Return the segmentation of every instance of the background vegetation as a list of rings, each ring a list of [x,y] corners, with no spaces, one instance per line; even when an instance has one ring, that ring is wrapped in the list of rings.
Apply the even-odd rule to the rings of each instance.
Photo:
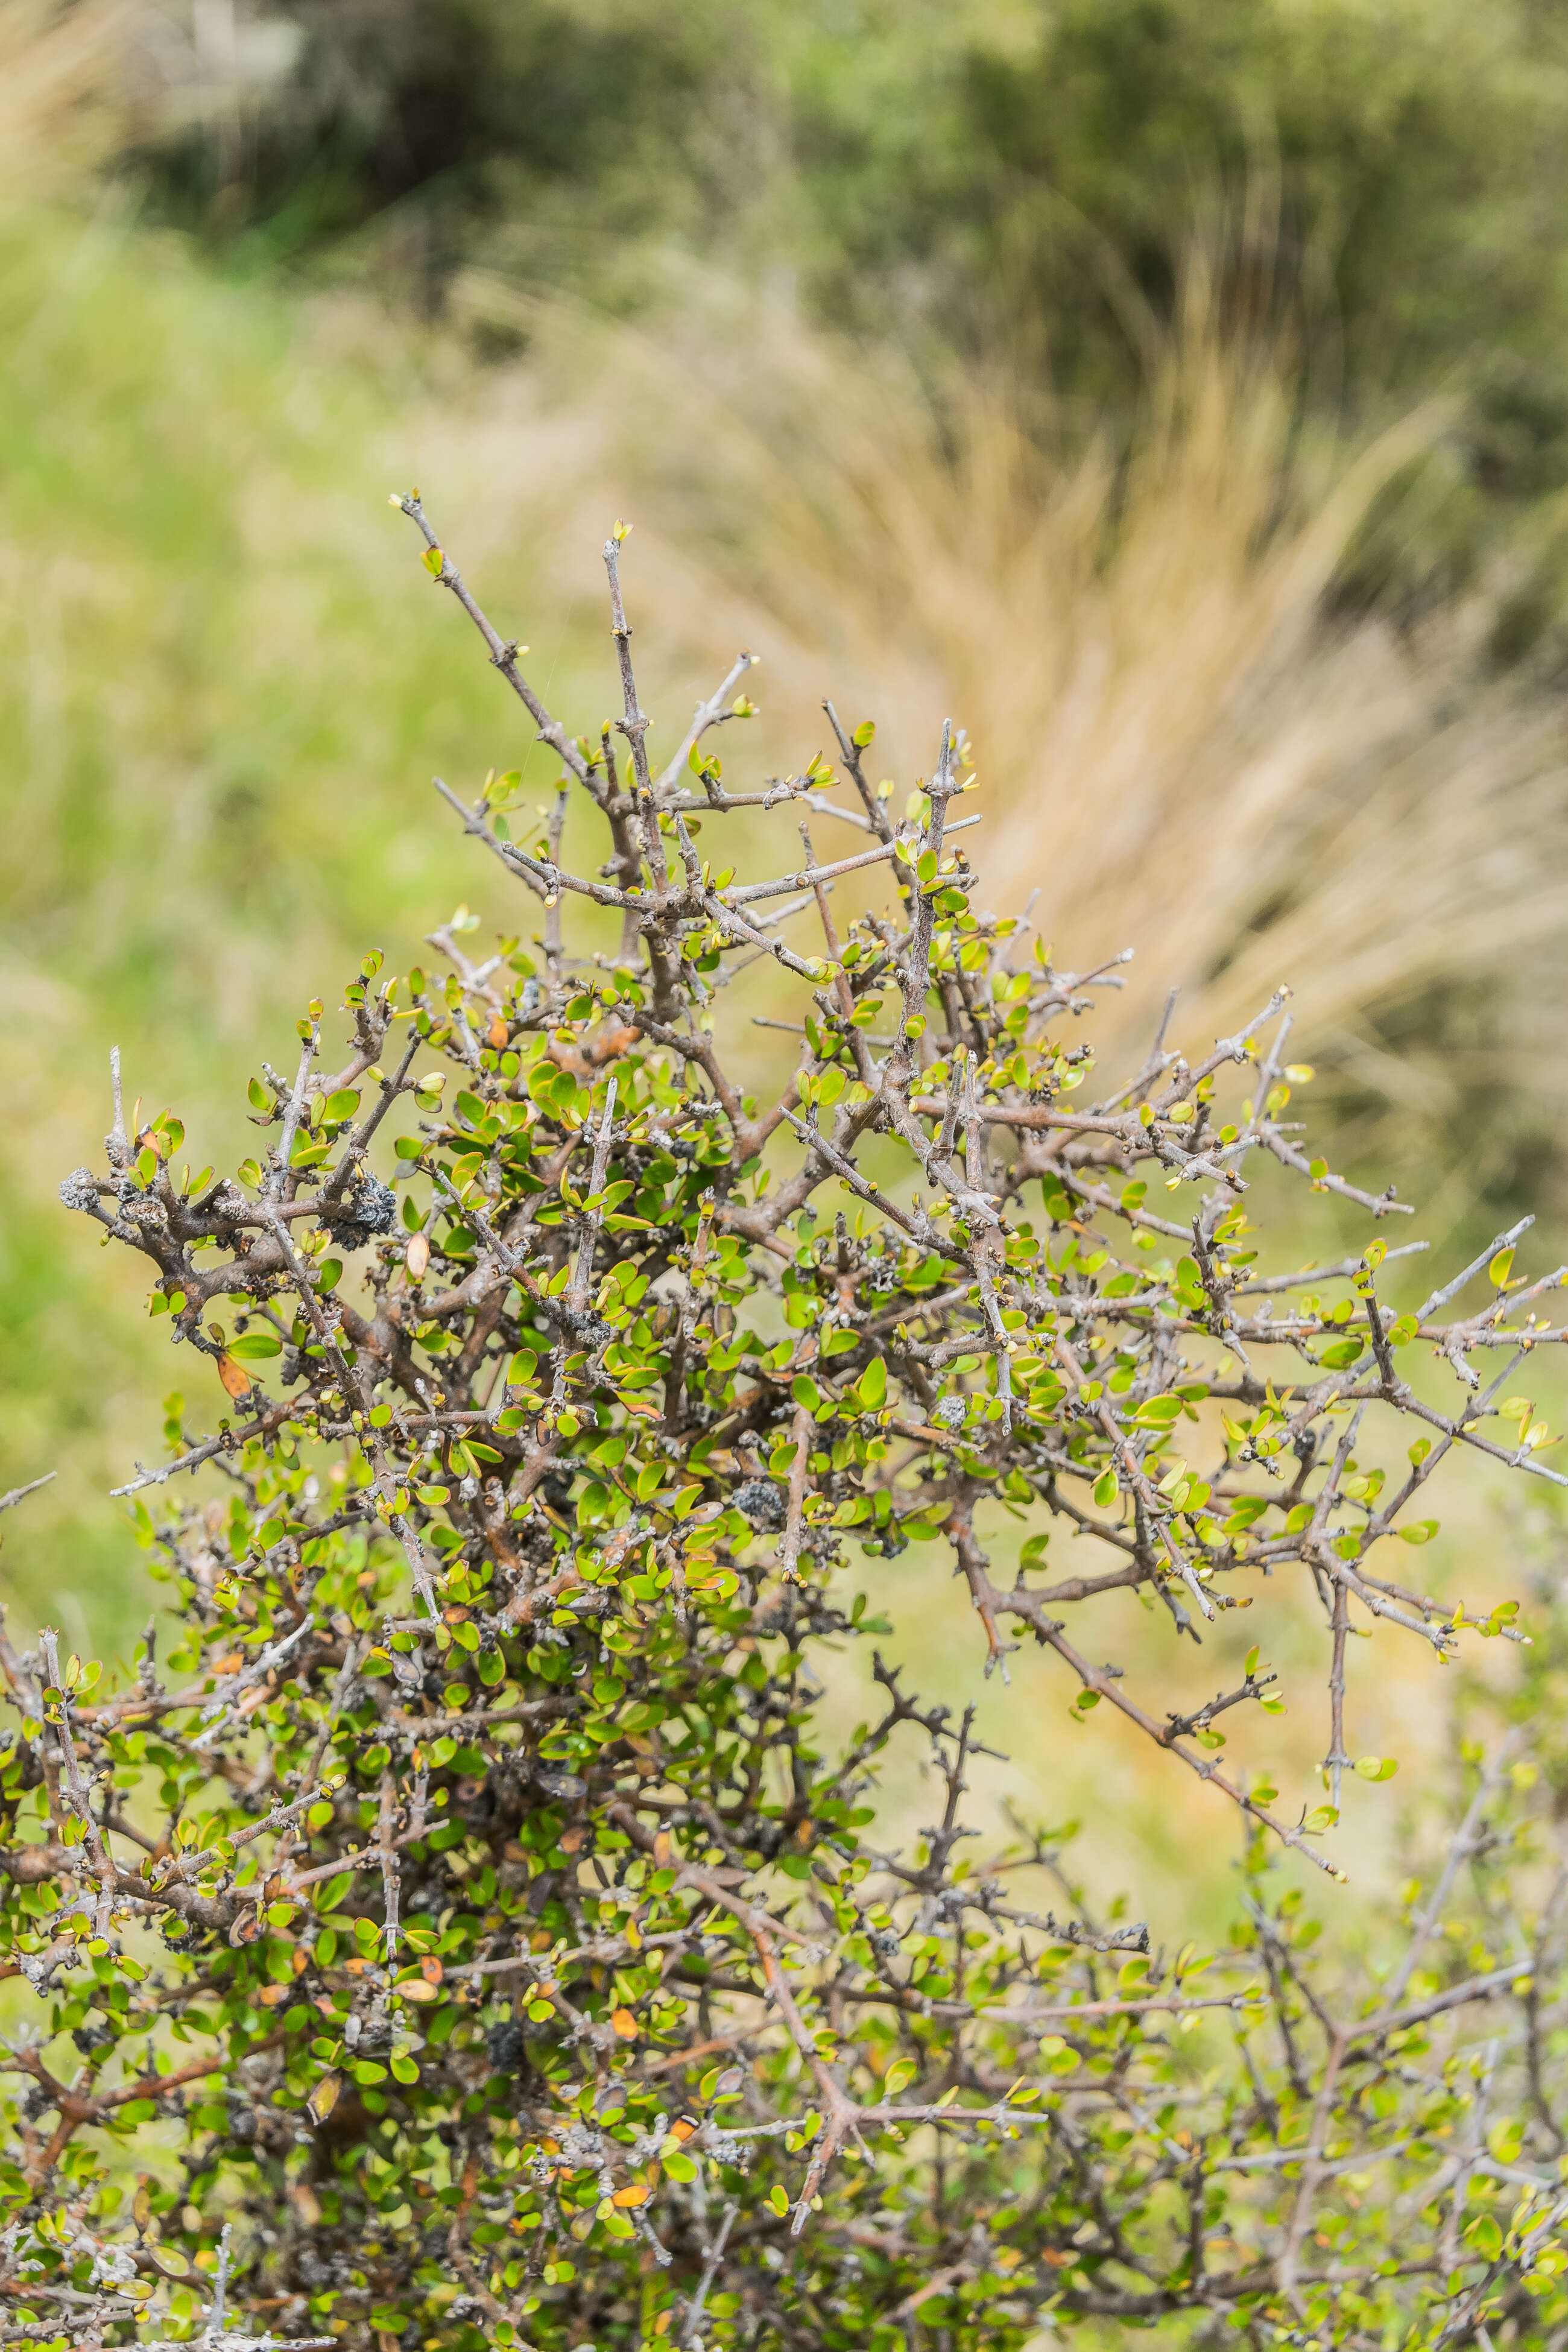
[[[763,758],[799,764],[828,690],[879,716],[889,761],[924,767],[943,710],[962,716],[1012,828],[990,871],[1042,886],[1038,919],[1079,962],[1137,943],[1127,1025],[1148,1034],[1173,980],[1201,1045],[1239,995],[1287,974],[1346,1148],[1421,1193],[1432,1238],[1482,1239],[1528,1201],[1562,1226],[1560,1083],[1552,1019],[1563,932],[1563,593],[1568,418],[1563,26],[1551,6],[1468,10],[1431,0],[1132,0],[955,7],[628,0],[305,0],[268,10],[4,4],[5,205],[0,226],[0,673],[11,787],[0,799],[0,939],[8,1112],[0,1167],[0,1489],[53,1465],[63,1475],[7,1549],[7,1591],[60,1612],[73,1643],[140,1620],[110,1485],[155,1438],[170,1360],[129,1281],[59,1214],[53,1187],[108,1123],[103,1056],[122,1044],[131,1094],[177,1103],[204,1162],[235,1141],[235,1097],[217,1074],[279,1049],[300,997],[473,899],[489,922],[504,912],[428,801],[431,772],[469,782],[527,753],[481,665],[433,618],[392,537],[384,491],[417,480],[493,604],[545,656],[554,702],[595,725],[609,688],[594,567],[607,509],[637,518],[645,688],[670,725],[741,642],[763,651]],[[1170,1819],[1143,1797],[1127,1761],[1125,1870],[1178,1899]],[[1442,1738],[1426,1678],[1387,1690],[1391,1752]],[[1468,1589],[1508,1579],[1480,1509],[1444,1543]],[[67,1022],[97,1033],[99,1058],[60,1073]],[[1204,924],[1174,921],[1175,878],[1200,887]],[[1419,1119],[1401,1159],[1383,1117],[1391,1100]]]

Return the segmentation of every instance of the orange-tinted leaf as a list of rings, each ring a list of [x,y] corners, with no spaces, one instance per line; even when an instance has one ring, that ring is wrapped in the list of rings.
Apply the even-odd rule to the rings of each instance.
[[[629,2010],[623,2007],[613,2011],[610,2021],[615,2032],[618,2036],[628,2041],[635,2038],[638,2032],[637,2020]]]
[[[252,1385],[252,1375],[230,1355],[226,1351],[217,1358],[217,1368],[220,1381],[229,1395],[237,1401],[247,1394]]]
[[[633,2183],[614,2193],[611,2201],[614,2206],[624,2210],[638,2207],[647,2201],[650,2189],[644,2184]]]

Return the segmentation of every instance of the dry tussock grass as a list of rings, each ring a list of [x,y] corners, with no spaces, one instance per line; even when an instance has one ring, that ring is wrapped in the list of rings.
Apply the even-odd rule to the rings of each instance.
[[[129,43],[146,12],[132,0],[76,0],[76,5],[61,5],[59,0],[0,0],[0,204],[76,188],[123,138],[132,110],[127,68]]]
[[[1375,611],[1335,614],[1333,587],[1375,507],[1446,431],[1451,411],[1436,402],[1363,441],[1301,427],[1289,351],[1275,337],[1227,332],[1201,255],[1193,257],[1175,328],[1154,354],[1142,411],[1125,446],[1080,432],[1016,383],[976,374],[931,393],[891,356],[847,350],[774,312],[715,315],[712,301],[694,299],[679,332],[638,334],[472,278],[462,290],[468,310],[519,318],[602,425],[583,502],[600,514],[606,487],[659,536],[658,628],[682,614],[693,641],[766,643],[769,686],[796,704],[831,690],[879,720],[879,757],[900,777],[929,765],[945,712],[967,725],[989,790],[986,848],[977,856],[1000,900],[1039,890],[1037,920],[1068,967],[1132,945],[1140,980],[1098,1025],[1145,1037],[1167,984],[1183,989],[1174,1038],[1205,1045],[1289,978],[1310,1046],[1390,1097],[1449,1110],[1468,1073],[1436,1055],[1403,1076],[1379,1042],[1379,1023],[1432,987],[1492,985],[1495,1034],[1534,1055],[1538,1038],[1506,983],[1527,951],[1560,942],[1568,925],[1568,738],[1559,714],[1487,674],[1483,653],[1492,601],[1480,588],[1403,633]]]

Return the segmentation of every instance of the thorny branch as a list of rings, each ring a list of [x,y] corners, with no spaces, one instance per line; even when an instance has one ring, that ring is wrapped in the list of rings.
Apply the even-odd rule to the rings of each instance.
[[[14,1724],[0,1749],[0,1963],[38,2013],[13,2040],[0,2293],[83,2343],[172,2340],[214,2281],[199,2343],[522,2346],[902,2344],[918,2321],[954,2352],[1026,2344],[1046,2323],[1203,2314],[1261,2342],[1441,2345],[1555,2309],[1562,1908],[1506,1851],[1530,1792],[1505,1748],[1485,1769],[1392,1977],[1365,1998],[1323,1981],[1296,1889],[1270,1888],[1270,1854],[1342,1877],[1331,1843],[1352,1754],[1348,1638],[1409,1634],[1447,1658],[1466,1633],[1521,1638],[1508,1602],[1474,1617],[1389,1571],[1442,1463],[1468,1448],[1562,1488],[1527,1383],[1563,1276],[1513,1276],[1525,1221],[1414,1308],[1401,1305],[1409,1251],[1367,1245],[1300,1275],[1264,1271],[1247,1210],[1257,1157],[1379,1222],[1405,1205],[1338,1176],[1300,1139],[1282,989],[1237,1033],[1189,1057],[1171,1044],[1172,1002],[1136,1074],[1107,1085],[1077,1028],[1127,958],[1068,973],[985,899],[954,805],[977,781],[951,723],[901,817],[862,763],[872,735],[825,706],[837,758],[738,793],[710,748],[749,713],[743,655],[663,756],[637,690],[619,525],[604,549],[620,716],[595,737],[566,733],[410,497],[396,500],[562,773],[536,826],[511,776],[448,803],[543,929],[470,958],[460,916],[429,934],[442,968],[385,978],[376,951],[346,987],[347,1058],[329,1071],[320,1000],[300,1019],[295,1073],[250,1082],[255,1152],[232,1176],[191,1180],[174,1113],[127,1124],[117,1055],[106,1172],[74,1171],[62,1197],[148,1261],[171,1339],[214,1365],[224,1402],[205,1435],[171,1402],[169,1459],[121,1488],[176,1604],[173,1647],[143,1642],[128,1681],[0,1639]],[[1038,1670],[1068,1738],[1111,1720],[1242,1826],[1249,1926],[1212,1971],[1085,1913],[1046,1833],[978,1860],[964,1810],[977,1738],[877,1664],[879,1717],[837,1744],[818,1717],[814,1656],[870,1633],[910,1545],[942,1547],[964,1583],[984,1668]],[[1199,1707],[1142,1693],[1068,1617],[1135,1591],[1194,1643],[1290,1580],[1326,1617],[1327,1802],[1288,1802],[1237,1754],[1281,1685],[1258,1652]],[[727,985],[757,957],[788,975],[792,1072],[743,1057]],[[915,1751],[943,1789],[940,1817],[911,1849],[877,1843],[876,1774]],[[181,2153],[119,2207],[92,2137],[176,2125]],[[840,859],[765,856],[772,811],[844,815],[874,845]],[[563,865],[571,794],[601,833],[596,872]],[[1402,2215],[1395,2249],[1355,2182],[1374,2168]],[[1038,1581],[1047,1538],[1087,1545],[1085,1570]],[[1481,1891],[1468,1942],[1446,1937],[1465,1873]],[[1517,2140],[1490,2125],[1517,2074]],[[1239,2071],[1214,2063],[1221,2027],[1243,2044]],[[1432,2200],[1436,2146],[1463,2151]],[[744,811],[731,866],[714,836]],[[852,1545],[872,1591],[843,1589]]]

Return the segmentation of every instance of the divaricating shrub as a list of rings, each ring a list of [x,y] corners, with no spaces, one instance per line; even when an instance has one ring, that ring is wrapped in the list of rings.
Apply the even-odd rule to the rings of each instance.
[[[743,714],[743,658],[656,772],[632,669],[616,535],[605,549],[625,716],[593,741],[547,714],[409,497],[399,501],[563,774],[537,835],[508,775],[458,813],[543,922],[475,962],[456,923],[433,935],[447,969],[386,980],[374,953],[344,992],[349,1058],[323,1071],[323,1004],[300,1020],[298,1069],[250,1082],[258,1151],[232,1175],[182,1172],[180,1121],[114,1118],[106,1173],[75,1171],[62,1197],[149,1260],[172,1337],[210,1363],[232,1409],[204,1436],[171,1404],[167,1461],[126,1487],[167,1602],[124,1675],[6,1642],[3,1964],[17,1986],[5,2116],[4,2341],[386,2347],[1020,2347],[1045,2327],[1227,2322],[1255,2343],[1555,2343],[1565,2323],[1561,1913],[1549,1789],[1510,1746],[1467,1751],[1464,1816],[1362,1978],[1317,1952],[1299,1880],[1330,1876],[1343,1776],[1388,1777],[1344,1723],[1344,1647],[1369,1617],[1447,1657],[1466,1633],[1519,1637],[1509,1604],[1474,1622],[1399,1574],[1444,1457],[1477,1449],[1554,1481],[1518,1366],[1548,1340],[1556,1276],[1516,1279],[1511,1239],[1405,1312],[1388,1302],[1384,1240],[1301,1275],[1266,1271],[1247,1211],[1256,1162],[1388,1222],[1401,1206],[1345,1182],[1298,1139],[1281,998],[1194,1063],[1163,1044],[1120,1085],[1071,1036],[1098,977],[1060,973],[1024,923],[979,912],[960,804],[974,781],[953,731],[901,820],[830,708],[838,763],[737,793],[710,747]],[[1089,1916],[1044,1830],[976,1860],[963,1800],[978,1727],[905,1688],[889,1625],[911,1545],[949,1548],[976,1665],[1057,1677],[1079,1717],[1113,1710],[1243,1822],[1246,1872],[1236,1946],[1208,1959]],[[1105,1594],[1138,1594],[1180,1635],[1290,1586],[1317,1595],[1331,1635],[1322,1803],[1300,1809],[1234,1761],[1217,1719],[1279,1702],[1259,1641],[1237,1686],[1183,1714],[1101,1664]],[[743,885],[696,834],[731,811],[784,809],[847,821],[863,847]],[[725,984],[760,957],[792,993],[800,1058],[781,1092],[727,1042]],[[823,1719],[829,1651],[875,1640],[877,1709],[844,1744]],[[936,1812],[915,1846],[889,1846],[876,1789],[925,1757]],[[574,792],[603,830],[596,874],[564,869],[562,828]],[[890,904],[836,926],[830,883],[886,868]],[[1082,1536],[1083,1571],[1048,1580],[1051,1526]]]

